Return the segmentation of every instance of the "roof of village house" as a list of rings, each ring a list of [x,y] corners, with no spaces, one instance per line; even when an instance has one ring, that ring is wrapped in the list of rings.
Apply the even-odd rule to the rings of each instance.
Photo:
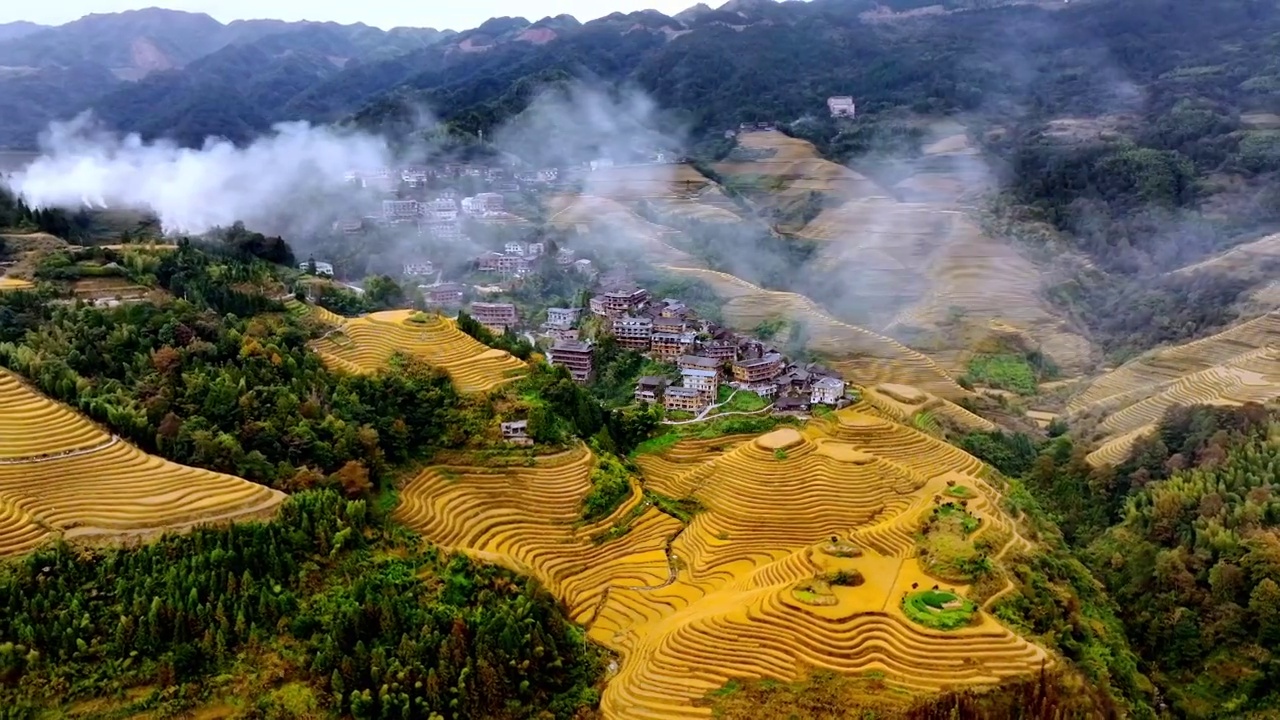
[[[588,343],[577,341],[560,340],[555,343],[552,348],[552,352],[591,352],[592,346]]]
[[[775,402],[775,408],[779,410],[798,409],[807,407],[811,404],[807,398],[785,396],[778,398]]]
[[[426,290],[433,293],[444,292],[462,292],[464,288],[463,284],[450,282],[431,286],[427,286]]]
[[[843,380],[832,377],[821,377],[814,382],[814,388],[823,388],[836,390],[844,387],[845,384]]]
[[[682,375],[686,376],[708,378],[713,378],[717,376],[716,371],[696,368],[687,368],[681,370]]]
[[[641,388],[657,388],[668,384],[667,379],[659,376],[642,376],[637,381],[637,386]]]
[[[720,361],[716,359],[692,355],[684,355],[679,358],[679,363],[705,368],[715,368],[720,365]]]
[[[738,366],[746,368],[769,364],[777,362],[779,358],[768,354],[763,357],[749,360],[740,360],[735,363]]]
[[[701,397],[701,391],[696,388],[691,388],[676,386],[674,386],[667,389],[668,396],[683,397]]]
[[[527,429],[528,420],[519,420],[517,421],[505,422],[501,423],[502,432],[515,431]]]
[[[839,379],[840,377],[839,373],[819,363],[810,363],[804,367],[807,370],[815,376],[822,376],[831,377]]]

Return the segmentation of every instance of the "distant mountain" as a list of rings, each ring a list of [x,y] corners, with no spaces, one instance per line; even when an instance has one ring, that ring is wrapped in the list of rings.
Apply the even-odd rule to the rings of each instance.
[[[157,9],[153,8],[113,14],[93,14],[62,26],[28,34],[0,47],[0,66],[19,67],[67,67],[87,63],[106,67],[124,78],[133,79],[154,71],[178,68],[224,44],[224,26],[208,15]]]
[[[546,18],[500,17],[463,32],[256,20],[222,25],[208,16],[155,9],[89,17],[57,28],[37,30],[0,46],[0,95],[12,113],[0,115],[0,148],[29,149],[46,122],[92,108],[114,128],[198,145],[209,134],[244,141],[278,121],[301,119],[328,123],[350,119],[373,128],[400,129],[423,106],[464,132],[488,131],[526,106],[541,85],[578,77],[640,86],[697,134],[708,135],[743,122],[825,117],[828,95],[855,95],[861,110],[931,114],[974,111],[1096,113],[1147,82],[1189,82],[1198,76],[1176,74],[1194,53],[1206,69],[1239,65],[1212,43],[1201,47],[1182,16],[1196,13],[1171,0],[1075,0],[1068,4],[1038,0],[787,0],[730,0],[716,9],[702,3],[672,17],[652,10],[612,14],[584,24],[567,15]],[[1252,0],[1224,0],[1216,13],[1202,18],[1262,42],[1276,9]],[[1240,90],[1252,97],[1275,85],[1260,69]],[[1149,25],[1159,42],[1125,40],[1125,25]],[[1136,62],[1133,46],[1153,60]]]
[[[95,14],[53,29],[23,22],[0,26],[0,88],[0,148],[26,149],[34,146],[38,134],[51,120],[67,118],[91,108],[112,126],[150,136],[166,135],[191,143],[199,143],[207,133],[242,140],[269,127],[290,100],[354,64],[385,61],[426,48],[454,33],[427,28],[398,28],[386,31],[364,25],[266,20],[238,21],[225,25],[207,15],[152,8],[115,14]]]
[[[46,26],[24,21],[0,24],[0,42],[4,42],[11,41],[38,32],[48,28]]]

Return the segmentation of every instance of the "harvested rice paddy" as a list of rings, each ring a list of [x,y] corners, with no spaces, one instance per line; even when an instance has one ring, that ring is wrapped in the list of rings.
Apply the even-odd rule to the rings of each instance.
[[[586,626],[591,637],[620,654],[620,665],[601,698],[605,718],[669,720],[711,716],[696,701],[731,678],[797,679],[815,665],[848,674],[877,671],[896,687],[916,693],[991,682],[1034,671],[1051,659],[1042,648],[1014,634],[983,611],[969,587],[942,582],[939,590],[974,602],[958,608],[970,615],[943,631],[912,620],[902,611],[907,595],[940,584],[919,566],[914,534],[948,488],[965,487],[967,509],[1001,545],[999,555],[1030,547],[998,506],[999,494],[984,481],[985,466],[961,451],[894,422],[850,409],[798,429],[784,428],[760,437],[741,436],[683,441],[660,454],[639,456],[645,489],[670,497],[694,499],[702,509],[686,524],[647,505],[638,485],[613,516],[591,526],[578,525],[580,503],[589,490],[593,457],[585,447],[506,467],[453,465],[426,469],[402,490],[398,518],[434,542],[532,574],[564,602],[574,620]],[[625,518],[633,518],[628,532],[603,544],[592,539]]]
[[[60,536],[70,539],[109,540],[145,535],[210,522],[260,517],[273,512],[285,496],[280,492],[231,476],[179,465],[148,454],[105,432],[79,414],[35,392],[14,375],[0,369],[0,475],[0,555],[22,554],[50,537]]]
[[[13,290],[25,290],[34,288],[34,283],[20,278],[5,276],[0,276],[0,291]]]
[[[336,329],[313,343],[312,347],[330,368],[343,372],[372,373],[386,369],[393,354],[402,353],[420,358],[446,372],[461,393],[484,392],[524,375],[527,370],[526,364],[504,351],[490,348],[460,331],[452,320],[436,315],[418,313],[408,310],[395,310],[376,313],[353,319],[344,319]]]
[[[1068,404],[1068,414],[1077,417],[1086,413],[1105,415],[1100,427],[1106,436],[1104,443],[1088,459],[1093,465],[1113,464],[1123,460],[1135,440],[1152,431],[1168,409],[1176,405],[1211,404],[1238,405],[1247,402],[1267,402],[1280,396],[1280,312],[1273,312],[1235,326],[1221,333],[1182,345],[1156,350],[1129,362],[1096,380]]]

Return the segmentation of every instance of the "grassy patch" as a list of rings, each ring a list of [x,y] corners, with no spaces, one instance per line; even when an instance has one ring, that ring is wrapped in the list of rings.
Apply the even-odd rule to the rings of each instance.
[[[1034,395],[1037,390],[1037,376],[1035,370],[1027,359],[1019,355],[1004,353],[976,355],[970,362],[966,377],[975,384],[985,384],[992,387],[1011,391],[1024,395]]]
[[[785,450],[781,448],[777,448],[779,449],[775,449],[773,454],[775,459],[781,461],[787,459],[787,454]]]
[[[762,340],[773,340],[787,325],[787,321],[782,318],[772,318],[759,323],[756,327],[752,329],[751,334]]]
[[[964,485],[949,485],[944,492],[945,495],[960,499],[970,499],[977,496],[975,491]]]
[[[975,543],[971,536],[980,528],[982,522],[958,504],[947,503],[936,508],[922,527],[919,539],[922,566],[928,574],[950,582],[963,583],[976,582],[994,569],[993,564],[980,543]]]
[[[718,413],[737,412],[757,412],[769,406],[769,401],[756,393],[748,391],[733,391],[726,386],[721,386],[719,402],[725,402],[723,406],[713,411]]]
[[[917,430],[926,434],[935,436],[941,434],[941,427],[932,411],[923,410],[914,414],[911,419],[912,426]]]
[[[902,602],[902,609],[907,617],[920,625],[939,630],[953,630],[971,625],[977,613],[976,604],[952,592],[939,590],[921,590],[907,595]]]
[[[672,431],[649,439],[641,443],[632,451],[631,456],[632,457],[648,454],[662,454],[684,438],[679,432]]]
[[[760,416],[732,416],[713,419],[706,422],[687,426],[694,429],[692,437],[700,439],[709,439],[725,435],[744,434],[762,434],[770,431],[782,425],[792,425],[797,423],[793,418],[779,418],[764,415]]]
[[[684,524],[689,524],[696,515],[705,509],[699,501],[693,498],[674,498],[651,491],[645,490],[645,499],[662,512],[675,518]]]

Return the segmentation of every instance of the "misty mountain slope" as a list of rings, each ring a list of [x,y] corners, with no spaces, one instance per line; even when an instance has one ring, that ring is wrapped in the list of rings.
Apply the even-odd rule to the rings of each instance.
[[[824,208],[794,236],[817,244],[809,268],[814,275],[805,292],[838,316],[865,318],[871,328],[925,343],[952,371],[962,375],[974,332],[983,333],[994,322],[1020,329],[1061,367],[1073,373],[1088,370],[1095,356],[1091,346],[1043,299],[1041,271],[1008,242],[988,236],[958,204],[964,194],[979,193],[992,182],[984,161],[959,131],[930,143],[924,157],[915,162],[901,161],[896,174],[904,176],[892,191],[853,169],[820,158],[812,144],[774,132],[742,133],[737,150],[715,168],[733,186],[747,189],[760,203],[779,205],[791,198],[820,194]],[[901,202],[893,195],[909,193],[932,202]]]

